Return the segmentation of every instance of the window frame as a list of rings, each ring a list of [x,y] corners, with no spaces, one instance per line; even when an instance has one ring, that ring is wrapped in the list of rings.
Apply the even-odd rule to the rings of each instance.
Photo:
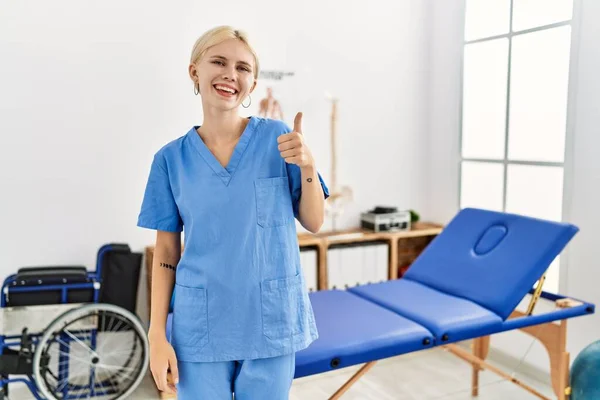
[[[508,0],[510,4],[508,33],[495,35],[469,40],[465,39],[467,5],[465,0],[463,11],[462,49],[460,60],[459,105],[458,172],[458,189],[457,193],[458,209],[462,208],[463,162],[477,162],[502,165],[503,172],[502,195],[502,211],[506,211],[508,169],[508,165],[525,165],[562,168],[563,176],[562,206],[561,219],[568,222],[570,214],[573,176],[573,156],[572,158],[575,104],[577,81],[578,44],[580,35],[581,7],[581,0],[573,0],[573,11],[570,19],[517,31],[513,31],[514,0]],[[569,56],[569,69],[567,99],[567,110],[563,162],[525,160],[512,160],[508,158],[511,87],[513,38],[519,36],[560,27],[569,25],[571,29],[571,42]],[[505,108],[504,146],[502,159],[469,157],[463,157],[463,128],[465,68],[464,63],[465,50],[468,45],[490,41],[504,38],[508,39],[507,72]],[[559,256],[557,293],[563,291],[567,286],[567,249]]]

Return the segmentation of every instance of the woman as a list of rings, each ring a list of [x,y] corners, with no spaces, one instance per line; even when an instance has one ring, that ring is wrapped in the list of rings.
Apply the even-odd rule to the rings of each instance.
[[[317,170],[311,153],[302,139],[301,112],[296,116],[293,130],[280,121],[257,117],[244,118],[239,115],[239,107],[255,90],[260,64],[244,33],[223,25],[206,32],[195,42],[189,67],[195,94],[202,98],[203,125],[193,127],[184,135],[166,144],[154,155],[137,226],[157,230],[154,258],[151,301],[151,321],[148,335],[150,343],[150,367],[158,388],[169,393],[177,392],[178,399],[231,399],[234,391],[236,400],[255,399],[287,399],[295,370],[295,353],[311,344],[318,335],[301,268],[294,217],[309,231],[316,233],[322,225],[324,217],[324,201],[329,195],[328,189]],[[174,291],[172,337],[166,337],[166,320]],[[172,373],[174,384],[167,383],[167,369]],[[181,254],[181,234],[184,230],[184,252]]]

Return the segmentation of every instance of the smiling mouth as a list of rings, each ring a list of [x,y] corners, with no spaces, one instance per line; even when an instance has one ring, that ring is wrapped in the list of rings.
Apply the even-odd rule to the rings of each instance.
[[[225,87],[218,85],[213,85],[213,86],[218,94],[219,94],[226,97],[232,97],[238,93],[238,91],[230,88]]]

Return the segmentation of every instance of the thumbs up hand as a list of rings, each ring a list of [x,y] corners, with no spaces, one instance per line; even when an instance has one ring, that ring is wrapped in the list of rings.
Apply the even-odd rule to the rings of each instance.
[[[310,151],[304,142],[303,138],[301,125],[302,121],[302,113],[298,112],[294,120],[294,127],[292,132],[281,135],[277,138],[278,146],[281,156],[288,163],[297,165],[301,168],[314,167],[314,161]]]

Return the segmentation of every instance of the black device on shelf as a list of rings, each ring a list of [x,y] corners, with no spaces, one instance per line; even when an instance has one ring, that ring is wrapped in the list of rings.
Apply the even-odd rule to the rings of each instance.
[[[398,211],[398,207],[384,206],[378,206],[365,213],[361,213],[360,220],[360,224],[362,228],[377,232],[384,231],[403,231],[410,230],[411,226],[411,216],[409,211]]]

